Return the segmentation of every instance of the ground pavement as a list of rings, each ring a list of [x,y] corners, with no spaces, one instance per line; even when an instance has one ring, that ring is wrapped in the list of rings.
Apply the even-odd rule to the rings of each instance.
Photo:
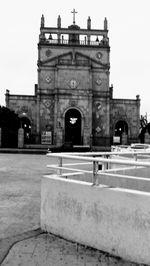
[[[73,243],[59,237],[41,231],[40,226],[40,192],[41,178],[44,174],[48,174],[50,170],[46,168],[46,164],[55,163],[56,159],[49,159],[46,155],[22,154],[13,154],[1,153],[0,156],[0,265],[5,266],[50,266],[62,266],[64,265],[73,266],[77,265],[82,266],[105,266],[109,265],[130,266],[134,266],[138,264],[123,261],[119,258],[113,257],[106,253],[84,246]]]

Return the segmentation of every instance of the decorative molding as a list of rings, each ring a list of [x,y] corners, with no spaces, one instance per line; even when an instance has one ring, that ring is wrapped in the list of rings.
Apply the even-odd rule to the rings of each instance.
[[[95,129],[97,133],[100,133],[101,132],[101,128],[98,126],[97,125],[96,129]]]
[[[77,88],[78,85],[76,80],[75,79],[71,79],[70,82],[70,87],[73,89]]]
[[[70,106],[76,106],[77,105],[77,101],[75,100],[70,100],[69,103]]]
[[[99,86],[102,84],[102,80],[99,78],[95,80],[95,83]]]
[[[68,86],[72,89],[76,89],[79,85],[79,82],[74,78],[72,78],[66,82]]]
[[[45,51],[45,55],[48,57],[50,57],[52,53],[50,49],[49,49]]]
[[[45,80],[47,83],[51,83],[52,80],[50,76],[46,76]]]
[[[95,107],[96,107],[95,111],[96,119],[100,119],[99,118],[104,115],[105,109],[104,105],[100,102],[96,102],[98,103],[95,103]]]
[[[20,109],[20,111],[23,115],[27,115],[28,111],[28,106],[23,105]]]
[[[104,69],[109,70],[110,66],[110,64],[108,63],[102,63],[100,59],[102,58],[103,54],[101,52],[97,52],[95,55],[95,59],[93,56],[91,58],[90,55],[87,55],[80,52],[76,52],[75,54],[75,58],[78,58],[80,56],[87,60],[88,60],[87,68],[88,67],[91,65],[91,62],[95,63],[102,66],[103,68]],[[49,54],[45,56],[48,57],[44,60],[40,62],[41,67],[42,66],[48,64],[50,62],[54,61],[54,64],[60,60],[64,58],[64,60],[67,55],[67,59],[69,54],[70,56],[70,61],[72,57],[72,52],[69,52],[65,53],[55,56],[51,56],[52,54],[51,50],[49,49],[45,51],[45,55],[47,53]],[[98,59],[97,57],[98,55]]]
[[[47,108],[49,108],[51,105],[51,101],[49,100],[43,100],[43,105]]]
[[[102,54],[101,52],[97,52],[96,55],[96,57],[99,61],[101,59],[103,55]]]

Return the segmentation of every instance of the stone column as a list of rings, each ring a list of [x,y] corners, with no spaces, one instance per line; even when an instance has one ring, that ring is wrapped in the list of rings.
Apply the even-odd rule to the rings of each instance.
[[[90,45],[90,35],[88,33],[87,38],[88,45]]]
[[[23,148],[24,146],[24,129],[22,128],[21,127],[18,131],[18,148]]]

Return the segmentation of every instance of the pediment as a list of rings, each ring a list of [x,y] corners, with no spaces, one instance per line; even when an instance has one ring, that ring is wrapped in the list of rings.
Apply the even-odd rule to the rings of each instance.
[[[42,66],[49,65],[54,65],[59,64],[57,63],[61,60],[71,60],[72,58],[72,52],[66,52],[68,53],[64,53],[56,56],[53,56],[47,59],[40,62],[40,65],[44,65]]]
[[[82,59],[87,60],[89,61],[91,65],[96,65],[100,66],[104,68],[108,68],[109,66],[109,64],[106,64],[102,63],[102,61],[98,58],[96,59],[91,56],[88,55],[84,53],[78,52],[76,52],[76,59],[79,60],[81,59],[82,61]]]
[[[66,53],[65,53],[55,56],[52,57],[43,61],[42,61],[38,63],[42,66],[63,65],[68,65],[72,64],[79,65],[77,64],[82,65],[93,66],[97,65],[102,67],[103,68],[109,68],[109,65],[107,64],[102,63],[101,60],[97,59],[97,60],[84,53],[78,52],[74,52],[70,51]]]

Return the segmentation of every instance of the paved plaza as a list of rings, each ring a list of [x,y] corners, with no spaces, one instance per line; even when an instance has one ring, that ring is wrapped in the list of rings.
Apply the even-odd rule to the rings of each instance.
[[[102,252],[74,243],[72,243],[63,239],[50,234],[46,234],[40,230],[40,196],[41,178],[44,174],[48,174],[52,171],[45,166],[48,164],[52,164],[56,163],[56,159],[49,158],[45,155],[29,154],[31,155],[23,154],[6,154],[1,153],[0,156],[0,265],[5,266],[7,265],[12,266],[26,265],[30,266],[35,265],[46,266],[44,265],[60,266],[67,265],[72,266],[77,265],[82,266],[94,266],[121,265],[125,266],[138,265],[136,264],[122,261],[120,258],[115,258],[110,256],[106,253]]]

